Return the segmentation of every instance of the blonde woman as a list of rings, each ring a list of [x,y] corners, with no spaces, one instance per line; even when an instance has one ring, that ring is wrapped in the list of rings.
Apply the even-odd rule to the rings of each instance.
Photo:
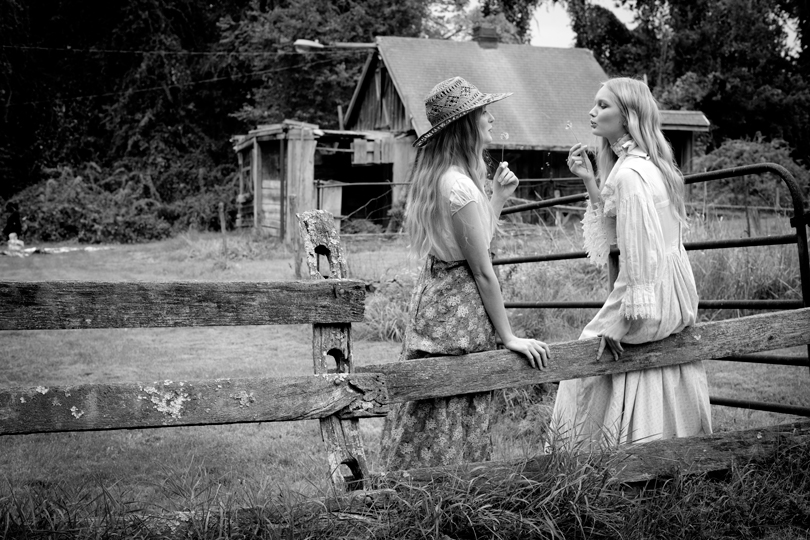
[[[434,356],[460,355],[496,349],[496,331],[506,347],[523,355],[534,368],[545,369],[550,349],[544,342],[516,337],[510,327],[498,282],[491,263],[490,245],[503,204],[519,184],[516,177],[503,162],[494,174],[491,200],[485,195],[484,186],[487,172],[483,156],[486,144],[492,141],[493,116],[486,107],[512,94],[485,94],[459,76],[436,85],[425,100],[426,113],[432,127],[413,144],[419,148],[414,166],[405,219],[413,253],[426,259],[411,299],[401,361]],[[491,392],[484,392],[443,399],[431,399],[405,403],[391,412],[386,419],[381,446],[381,461],[388,470],[490,460],[491,446],[489,429]]]
[[[670,146],[661,133],[658,106],[645,83],[627,77],[608,80],[597,93],[590,114],[592,133],[601,139],[596,162],[601,188],[582,144],[573,145],[567,158],[570,171],[582,179],[590,198],[583,222],[586,249],[592,262],[605,265],[611,244],[619,247],[619,271],[613,290],[597,315],[584,329],[579,339],[602,337],[596,357],[608,361],[620,358],[623,343],[635,344],[660,340],[696,322],[698,296],[690,263],[681,241],[685,218],[682,175],[674,163]],[[584,449],[606,444],[631,443],[712,433],[706,374],[701,361],[689,364],[561,382],[556,399],[552,430],[561,440],[580,445]]]

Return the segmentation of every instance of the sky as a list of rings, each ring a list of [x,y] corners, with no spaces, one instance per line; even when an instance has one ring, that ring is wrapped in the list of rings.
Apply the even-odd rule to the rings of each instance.
[[[557,3],[545,2],[536,9],[531,28],[532,36],[531,45],[550,47],[572,47],[575,39],[575,35],[571,28],[570,19],[564,7]],[[630,10],[620,7],[615,7],[615,0],[592,0],[591,3],[600,5],[614,12],[620,21],[632,27],[633,14]]]
[[[535,10],[531,28],[532,36],[531,45],[537,46],[569,48],[573,46],[575,35],[570,26],[570,19],[565,9],[558,3],[545,2]],[[591,0],[591,3],[600,5],[614,12],[619,20],[630,27],[634,27],[633,12],[623,7],[617,7],[615,0]],[[787,27],[788,35],[788,42],[795,51],[799,45],[796,33],[795,22],[791,22]]]

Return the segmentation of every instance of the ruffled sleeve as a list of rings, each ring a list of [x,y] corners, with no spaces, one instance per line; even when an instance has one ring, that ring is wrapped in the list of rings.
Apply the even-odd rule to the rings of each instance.
[[[617,243],[622,256],[622,264],[620,272],[625,274],[627,287],[620,311],[624,317],[634,319],[646,319],[655,318],[658,311],[656,303],[655,284],[659,274],[659,266],[664,263],[665,254],[663,237],[653,198],[638,174],[634,171],[627,169],[620,172],[617,179]]]
[[[589,201],[582,222],[584,241],[584,247],[590,261],[597,266],[602,266],[607,264],[610,246],[604,212],[602,204],[591,204]]]
[[[620,158],[600,190],[601,202],[594,204],[589,201],[582,221],[584,241],[584,247],[590,261],[597,266],[605,266],[608,261],[610,246],[616,242],[614,221],[606,218],[614,218],[617,214],[617,203],[616,174],[625,158]]]

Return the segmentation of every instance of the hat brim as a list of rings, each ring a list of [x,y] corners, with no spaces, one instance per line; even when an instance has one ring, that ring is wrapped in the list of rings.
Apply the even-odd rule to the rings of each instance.
[[[512,95],[512,91],[507,93],[483,94],[481,99],[467,104],[464,109],[445,119],[433,126],[413,143],[413,146],[418,148],[425,146],[430,139],[453,122],[476,109],[501,100]]]

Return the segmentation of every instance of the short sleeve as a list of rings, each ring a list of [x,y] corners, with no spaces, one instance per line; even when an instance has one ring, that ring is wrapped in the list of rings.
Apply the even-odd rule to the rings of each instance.
[[[472,202],[477,202],[479,198],[477,188],[470,178],[459,174],[454,180],[450,189],[449,198],[451,215],[454,215],[463,207]]]

